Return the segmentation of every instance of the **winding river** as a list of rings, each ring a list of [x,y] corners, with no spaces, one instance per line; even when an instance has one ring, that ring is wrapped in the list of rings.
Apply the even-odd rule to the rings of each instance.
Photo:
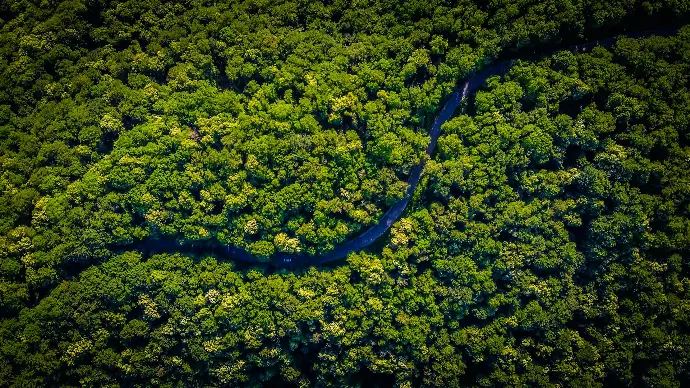
[[[338,260],[344,258],[350,253],[361,250],[369,246],[386,232],[396,220],[401,217],[420,181],[424,166],[424,158],[412,171],[408,180],[408,189],[404,197],[386,212],[377,223],[358,236],[336,247],[332,251],[318,255],[277,253],[267,259],[254,256],[243,248],[232,246],[195,246],[189,243],[185,244],[180,244],[173,238],[148,239],[134,244],[136,249],[148,251],[154,253],[187,251],[212,253],[217,256],[249,263],[269,265],[277,267],[295,267],[321,264]],[[441,131],[441,127],[454,113],[462,101],[473,92],[484,85],[488,77],[503,75],[508,72],[515,62],[521,59],[525,60],[536,59],[547,56],[559,51],[585,52],[597,46],[610,47],[621,37],[628,37],[635,38],[655,35],[662,36],[674,35],[678,30],[677,26],[662,29],[628,34],[619,37],[589,42],[559,49],[549,50],[538,55],[526,56],[501,61],[476,73],[455,89],[435,119],[429,133],[431,140],[426,149],[426,153],[430,158],[433,154]]]

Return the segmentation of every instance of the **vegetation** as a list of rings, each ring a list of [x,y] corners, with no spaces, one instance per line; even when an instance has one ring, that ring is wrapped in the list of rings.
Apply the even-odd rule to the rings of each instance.
[[[690,379],[690,26],[667,38],[621,39],[611,48],[582,53],[563,51],[536,61],[518,61],[504,77],[491,77],[442,128],[437,151],[428,162],[410,207],[376,248],[350,254],[345,262],[329,267],[289,270],[241,266],[207,252],[156,254],[136,249],[136,242],[168,238],[199,247],[235,245],[268,260],[274,252],[320,254],[364,231],[405,194],[409,171],[425,157],[429,128],[442,103],[459,83],[498,58],[558,47],[664,21],[687,19],[690,2],[589,1],[399,2],[185,2],[45,1],[11,0],[0,6],[0,386],[260,385],[270,383],[308,385],[489,386],[679,386]]]

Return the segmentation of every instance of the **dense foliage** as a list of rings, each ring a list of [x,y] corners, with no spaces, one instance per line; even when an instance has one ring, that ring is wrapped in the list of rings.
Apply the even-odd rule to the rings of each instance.
[[[183,2],[14,1],[0,3],[0,350],[0,385],[259,385],[268,381],[309,385],[397,384],[401,386],[514,385],[598,386],[616,384],[674,387],[690,380],[690,84],[690,29],[686,26],[673,38],[621,39],[613,48],[578,54],[563,51],[538,61],[517,63],[504,77],[492,77],[445,126],[410,208],[375,249],[351,254],[345,262],[329,268],[272,271],[269,267],[244,268],[212,255],[150,254],[133,250],[134,242],[168,236],[188,244],[234,244],[266,258],[275,252],[324,253],[368,227],[405,193],[409,171],[424,157],[429,127],[442,102],[459,82],[499,57],[620,32],[633,21],[670,20],[688,15],[688,2],[585,1],[399,2]]]

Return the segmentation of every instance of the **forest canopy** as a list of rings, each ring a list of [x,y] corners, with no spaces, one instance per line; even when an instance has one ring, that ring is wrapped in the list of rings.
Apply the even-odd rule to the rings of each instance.
[[[415,386],[680,386],[690,380],[690,27],[681,27],[673,35],[618,39],[614,45],[578,52],[558,49],[577,43],[688,22],[690,3],[683,1],[388,1],[178,1],[49,1],[9,0],[0,6],[0,386],[346,385]],[[378,242],[332,265],[293,269],[239,263],[211,247],[239,247],[266,262],[275,254],[321,255],[363,233],[405,196],[413,169],[424,161],[424,171],[405,213]],[[519,57],[505,75],[489,77],[442,126],[435,153],[428,157],[429,130],[444,103],[465,80],[499,60]],[[174,241],[166,254],[139,248],[143,241]]]

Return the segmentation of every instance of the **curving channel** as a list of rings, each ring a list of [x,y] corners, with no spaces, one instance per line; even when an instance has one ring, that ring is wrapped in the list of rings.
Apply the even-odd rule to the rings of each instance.
[[[310,265],[316,265],[343,259],[350,253],[359,251],[369,246],[386,232],[396,220],[401,217],[419,183],[426,159],[424,159],[413,169],[408,180],[408,188],[404,197],[394,205],[381,217],[377,223],[361,234],[351,240],[335,247],[332,251],[318,255],[277,253],[267,259],[256,256],[242,248],[233,246],[195,246],[190,243],[180,244],[173,238],[167,237],[155,239],[147,239],[135,244],[136,248],[154,253],[158,252],[201,251],[249,263],[269,265],[277,267],[294,267]],[[518,57],[498,62],[476,73],[455,89],[435,119],[429,133],[431,139],[425,153],[431,158],[441,132],[441,127],[454,113],[462,101],[474,91],[483,86],[488,77],[506,74],[517,60],[536,59],[551,55],[559,51],[585,52],[597,46],[610,47],[621,37],[637,38],[655,35],[662,36],[674,35],[678,30],[677,26],[649,31],[631,33],[612,38],[579,44],[564,48],[549,50],[538,55]]]

